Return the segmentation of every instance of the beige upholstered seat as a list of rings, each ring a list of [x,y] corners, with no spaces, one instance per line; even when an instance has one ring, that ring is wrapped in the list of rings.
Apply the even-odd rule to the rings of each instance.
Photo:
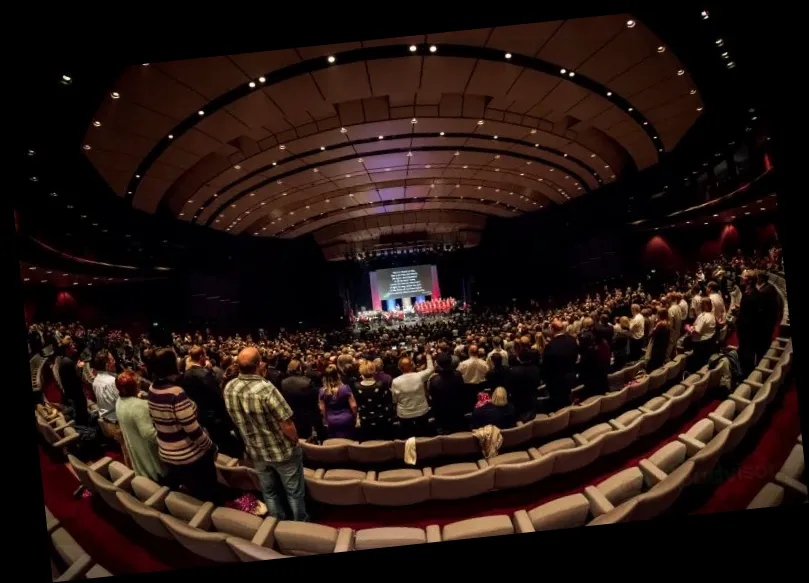
[[[380,548],[404,546],[419,544],[425,544],[428,542],[427,533],[424,529],[419,528],[401,527],[382,527],[359,530],[354,534],[354,550],[366,550]]]
[[[121,513],[126,513],[126,509],[119,503],[116,493],[128,488],[135,475],[133,471],[127,468],[122,464],[114,462],[107,466],[109,470],[109,476],[113,481],[109,480],[98,473],[90,470],[88,475],[98,495],[113,509]]]
[[[527,451],[517,451],[498,455],[485,461],[491,466],[495,466],[503,464],[513,464],[526,462],[531,460],[531,457]]]
[[[596,486],[587,486],[583,492],[589,501],[591,514],[596,517],[611,511],[626,501],[641,493],[644,483],[643,473],[636,466],[622,471],[605,480]]]
[[[559,450],[554,454],[556,458],[554,464],[554,474],[558,474],[565,473],[579,469],[591,463],[598,458],[601,453],[603,445],[603,440],[598,439],[589,443],[579,445],[572,449]]]
[[[805,471],[805,461],[802,442],[794,446],[786,460],[775,477],[775,482],[786,489],[786,493],[791,498],[795,498],[805,500],[807,496],[807,486],[803,481],[803,475]]]
[[[251,467],[239,465],[240,466],[217,466],[217,470],[221,482],[225,485],[236,490],[253,491],[260,491],[261,487],[258,476],[255,470]]]
[[[664,394],[664,397],[671,401],[669,417],[673,419],[680,417],[689,408],[693,401],[695,390],[693,386],[676,385]]]
[[[140,501],[126,492],[118,491],[116,495],[120,504],[137,524],[152,535],[162,538],[169,539],[174,538],[166,528],[160,518],[161,512]]]
[[[495,467],[494,487],[499,490],[510,488],[520,487],[536,483],[553,473],[555,459],[555,455],[541,455],[537,450],[532,448],[528,452],[532,459],[529,461],[514,463],[500,464]]]
[[[70,424],[64,424],[53,427],[44,420],[38,413],[36,417],[37,428],[39,432],[43,437],[49,446],[57,450],[66,451],[65,448],[79,439],[79,435]]]
[[[666,382],[669,383],[673,381],[678,380],[679,374],[682,368],[681,363],[673,361],[668,361],[664,366],[666,373]]]
[[[86,464],[71,454],[67,454],[67,459],[84,487],[91,492],[96,493],[95,487],[88,474],[90,470],[95,471],[105,478],[109,479],[109,467],[113,460],[108,457],[104,457],[89,465]]]
[[[611,391],[619,391],[625,384],[625,380],[626,374],[623,369],[612,373],[608,374],[608,386]]]
[[[641,378],[635,380],[634,384],[629,385],[628,389],[627,402],[631,402],[643,396],[649,391],[650,383],[650,378],[647,374]]]
[[[533,437],[536,438],[554,435],[564,430],[568,427],[570,416],[570,408],[565,408],[549,415],[541,414],[537,415],[533,421]]]
[[[543,456],[549,455],[555,452],[575,448],[577,445],[575,441],[571,438],[562,438],[550,442],[537,448],[538,453]]]
[[[158,484],[150,479],[143,476],[135,476],[130,483],[130,488],[136,499],[143,503],[147,503],[151,507],[161,511],[165,508],[165,499],[170,493],[169,488]]]
[[[610,413],[621,408],[627,401],[629,393],[629,388],[623,388],[614,392],[603,395],[601,402],[600,414]]]
[[[332,470],[326,471],[321,468],[312,475],[304,475],[307,491],[314,500],[327,504],[336,505],[357,505],[366,503],[362,485],[367,476],[367,472],[359,472],[355,470]]]
[[[647,520],[655,517],[669,509],[679,496],[682,490],[688,485],[694,470],[694,463],[689,461],[680,465],[661,481],[656,484],[648,491],[634,498],[634,506],[628,520]]]
[[[626,427],[632,426],[638,420],[643,416],[643,412],[638,409],[633,409],[623,413],[615,419],[617,422]]]
[[[442,541],[449,541],[494,536],[514,534],[514,527],[509,516],[502,515],[473,518],[445,525],[442,529],[441,537]]]
[[[478,454],[480,453],[480,446],[476,437],[470,432],[459,432],[453,434],[442,436],[442,447],[443,455],[450,457],[454,457]]]
[[[729,430],[725,429],[712,437],[711,440],[688,459],[694,463],[694,469],[693,478],[695,482],[701,482],[708,476],[715,466],[722,452],[724,445],[727,440]],[[688,442],[685,446],[689,447]]]
[[[369,472],[369,475],[367,479],[375,479],[379,482],[402,482],[423,477],[425,474],[423,470],[412,468],[403,468],[377,472]],[[349,470],[341,470],[345,472]]]
[[[59,528],[60,524],[59,520],[53,515],[46,505],[44,508],[45,512],[47,533],[50,533]]]
[[[639,437],[651,434],[659,430],[665,422],[669,419],[671,411],[671,401],[665,400],[655,411],[642,406],[638,409],[645,414],[639,420],[640,424]]]
[[[614,430],[608,433],[603,434],[600,438],[603,444],[601,454],[602,456],[611,454],[621,450],[628,446],[638,438],[640,427],[640,423],[634,423],[627,427],[616,420],[610,420],[609,423]]]
[[[435,468],[430,481],[431,499],[446,500],[462,499],[476,496],[495,488],[495,468],[487,464],[485,460],[480,460],[478,464],[468,463],[461,463]]]
[[[349,551],[352,545],[353,531],[347,528],[336,529],[328,526],[310,523],[287,521],[279,521],[272,534],[275,545],[282,554],[289,556],[303,556],[317,554],[324,554]]]
[[[380,481],[375,478],[374,472],[369,472],[369,477],[362,482],[362,488],[365,499],[369,504],[384,506],[402,506],[420,503],[430,498],[430,475],[423,475],[403,480],[386,480]],[[392,470],[399,473],[406,470]]]
[[[416,438],[416,453],[418,461],[440,457],[443,452],[442,448],[443,442],[443,437],[434,437],[432,438]],[[406,440],[395,440],[394,443],[396,454],[396,458],[402,460],[404,458]]]
[[[776,484],[770,482],[765,485],[754,498],[747,507],[747,509],[754,509],[775,507],[780,505],[784,501],[785,492],[784,488]]]
[[[64,528],[59,527],[50,534],[51,545],[56,555],[67,568],[62,572],[57,571],[52,560],[52,568],[55,581],[71,581],[81,579],[92,566],[93,562],[91,558]]]
[[[85,575],[85,579],[102,578],[110,577],[113,575],[108,571],[100,565],[96,564],[89,569]]]
[[[623,369],[624,375],[624,384],[628,383],[636,378],[639,372],[643,371],[645,368],[645,364],[643,361],[639,361]]]
[[[599,437],[614,430],[614,427],[608,423],[601,423],[592,426],[581,432],[575,435],[582,437],[584,443],[593,441]]]
[[[237,537],[227,537],[225,541],[239,559],[243,562],[249,562],[270,560],[288,558],[287,556],[282,554],[277,551]]]
[[[734,419],[729,428],[728,437],[723,448],[721,456],[734,450],[744,437],[753,423],[753,416],[755,412],[755,406],[749,405],[742,410]]]
[[[649,374],[649,392],[653,393],[657,391],[664,386],[667,381],[668,377],[668,370],[664,367],[655,370]]]
[[[587,422],[599,415],[602,397],[596,396],[586,400],[581,404],[572,406],[570,412],[570,416],[569,427],[577,426]]]
[[[677,441],[673,441],[660,448],[647,459],[660,470],[666,474],[670,473],[685,462],[687,453],[687,447],[681,442]]]
[[[161,514],[160,519],[168,532],[183,546],[193,553],[211,560],[219,562],[238,562],[240,559],[226,541],[229,535],[222,532],[210,532],[196,527],[193,523],[189,524],[170,515]]]
[[[387,440],[373,440],[360,443],[352,443],[348,444],[348,456],[351,461],[358,463],[378,463],[390,461],[396,458],[396,452],[393,441]]]
[[[300,442],[305,458],[310,461],[330,464],[334,464],[348,461],[348,445],[352,441],[340,439],[331,439],[326,441],[321,445],[312,444],[302,441]]]
[[[221,532],[247,540],[251,540],[262,527],[265,521],[270,521],[273,526],[278,522],[274,517],[270,516],[264,519],[250,513],[235,509],[224,507],[216,507],[211,514],[211,519],[212,531]]]
[[[556,499],[541,505],[529,511],[520,510],[515,513],[514,520],[518,533],[534,532],[576,527],[584,525],[590,510],[589,500],[582,494],[574,494]]]
[[[528,442],[532,439],[533,431],[533,426],[531,422],[524,424],[518,422],[517,426],[513,428],[502,430],[501,433],[503,440],[501,447],[502,450],[505,450],[520,446]]]
[[[187,522],[192,521],[205,504],[201,501],[191,496],[176,491],[168,494],[165,499],[165,507],[172,516],[180,520]]]

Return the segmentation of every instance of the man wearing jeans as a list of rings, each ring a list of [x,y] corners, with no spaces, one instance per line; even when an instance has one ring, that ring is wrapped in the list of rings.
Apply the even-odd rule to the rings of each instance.
[[[271,515],[280,520],[288,520],[287,504],[295,521],[308,521],[304,500],[305,492],[303,474],[302,450],[298,444],[298,435],[292,418],[293,412],[277,388],[257,373],[261,357],[253,346],[242,350],[238,356],[240,374],[225,387],[223,395],[228,412],[244,440],[247,452],[252,460],[260,481],[265,502]],[[285,494],[287,505],[283,501],[282,490]]]

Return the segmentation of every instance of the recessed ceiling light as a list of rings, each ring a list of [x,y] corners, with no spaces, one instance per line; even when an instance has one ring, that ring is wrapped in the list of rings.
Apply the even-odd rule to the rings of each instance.
[[[525,174],[524,173],[520,173],[520,176],[524,176]]]
[[[680,69],[677,71],[677,75],[680,76],[684,75],[685,71],[684,69]]]
[[[722,58],[726,58],[725,59],[729,58],[729,53],[727,52],[725,52],[721,54]]]
[[[412,157],[412,152],[408,152],[407,155],[407,157]]]
[[[564,75],[565,74],[567,73],[567,70],[563,68],[560,70],[560,74]]]
[[[327,60],[328,60],[329,63],[334,63],[336,59],[335,58],[335,57],[330,55]]]
[[[493,138],[494,139],[498,139],[499,136],[498,135],[494,135]]]
[[[703,10],[701,13],[701,16],[702,20],[706,20],[709,19],[709,15],[708,11]]]
[[[84,144],[86,145],[83,145],[83,149],[86,150],[90,150],[91,148],[92,147],[88,144]]]
[[[661,45],[657,47],[657,51],[658,53],[662,53],[666,50],[664,46]]]
[[[505,53],[505,58],[507,59],[511,59],[512,55],[511,53]]]
[[[570,71],[568,75],[570,76],[568,77],[572,77],[571,78],[575,76],[575,72],[571,71]]]
[[[765,207],[761,207],[760,209],[761,211],[765,211],[766,210]]]
[[[696,94],[696,89],[694,89],[692,88],[689,92],[691,95]]]
[[[495,155],[495,159],[499,159],[500,157],[499,153],[498,155]]]
[[[179,213],[179,216],[184,216],[184,213],[180,212],[182,213]]]
[[[418,122],[416,118],[412,118],[414,119],[411,119],[411,124],[417,124]]]
[[[437,51],[437,47],[435,45],[431,45],[433,46],[430,46],[429,51],[433,53]]]
[[[383,135],[379,135],[378,138],[379,140],[383,140],[384,138],[384,136]]]
[[[538,142],[537,144],[534,144],[534,147],[539,147],[539,146]]]
[[[728,62],[726,66],[727,66],[728,69],[732,69],[735,68],[736,65],[734,61],[729,61],[731,62]]]
[[[256,194],[257,193],[254,192],[250,193],[250,197],[254,197]]]
[[[203,116],[205,114],[204,110],[199,110],[198,113],[198,115]]]
[[[340,131],[342,132],[340,133],[347,133],[348,130],[344,127],[342,127]]]
[[[634,111],[633,110],[632,106],[631,108],[630,106],[627,111],[630,112]]]
[[[468,169],[468,165],[464,165],[463,168],[464,169]]]
[[[569,154],[565,153],[562,155],[566,158],[569,156],[567,155]]]
[[[627,20],[626,25],[629,28],[633,28],[636,24],[636,22],[634,20],[630,19],[631,20]]]
[[[417,46],[415,45],[410,45],[409,49],[411,53],[412,52],[416,52],[417,50]]]
[[[256,87],[256,83],[252,81],[249,83],[249,87],[251,88],[255,88]]]
[[[481,190],[482,188],[482,186],[478,186],[477,189],[477,190]]]
[[[313,171],[313,172],[318,173],[319,171],[319,169],[318,168],[314,168]]]
[[[715,42],[716,46],[718,47],[722,47],[724,44],[724,42],[722,38],[718,38]]]
[[[120,94],[117,92],[114,91],[110,94],[113,99],[118,99],[120,98]]]
[[[444,136],[445,134],[445,132],[441,131],[439,134],[440,136]]]
[[[612,92],[610,91],[609,91],[605,94],[609,97],[612,96]]]
[[[34,176],[31,176],[30,179],[32,182],[36,182],[38,181],[38,177]]]
[[[234,169],[239,170],[241,169],[241,166],[240,165],[236,165],[235,164]]]
[[[139,179],[141,176],[138,174],[136,174],[135,177],[137,179]]]
[[[703,107],[701,106],[699,107],[697,107],[696,110],[698,111],[702,111],[703,109]]]
[[[169,134],[168,137],[168,139],[172,139],[174,138],[173,134]]]
[[[69,83],[73,80],[72,79],[70,76],[66,75],[62,75],[62,81],[65,83]]]
[[[751,119],[753,121],[757,120],[757,116],[752,116]]]
[[[274,161],[272,164],[272,166],[276,166],[277,164],[278,163]]]
[[[259,77],[259,79],[258,79],[260,83],[265,83],[266,79],[266,78],[262,76],[263,77]]]
[[[595,158],[596,156],[593,152],[590,156],[590,158]]]

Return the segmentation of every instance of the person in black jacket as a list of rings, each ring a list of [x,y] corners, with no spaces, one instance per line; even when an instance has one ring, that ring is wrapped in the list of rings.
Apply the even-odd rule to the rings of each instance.
[[[755,333],[753,339],[754,359],[757,364],[764,356],[772,343],[775,330],[781,316],[780,297],[774,286],[769,283],[769,275],[764,271],[759,271],[756,275],[756,286],[759,296],[758,307],[754,324]]]
[[[503,355],[498,352],[493,352],[490,357],[492,367],[486,375],[486,385],[489,389],[493,390],[498,387],[504,387],[507,391],[510,387],[510,369],[503,364]]]
[[[293,418],[299,438],[305,440],[309,440],[313,434],[320,440],[326,439],[326,431],[323,425],[321,413],[319,407],[319,384],[315,384],[311,378],[305,375],[300,361],[294,358],[287,367],[287,376],[281,381],[280,392],[289,405],[293,412]]]
[[[508,402],[507,393],[503,387],[497,387],[490,398],[484,392],[479,395],[480,401],[473,411],[471,424],[473,429],[477,429],[489,425],[493,425],[502,430],[515,427],[517,421],[516,412],[514,406]]]
[[[538,357],[534,350],[524,349],[517,352],[514,364],[510,369],[509,376],[509,398],[517,413],[519,420],[525,422],[534,418],[536,414],[536,400],[538,396],[538,389],[541,383],[540,369],[537,363]]]
[[[646,371],[653,371],[663,366],[667,358],[667,351],[672,331],[669,320],[669,311],[664,308],[659,308],[657,315],[657,321],[651,335],[650,343],[647,353],[647,360]]]
[[[546,383],[550,403],[551,411],[555,411],[571,404],[571,390],[575,387],[576,377],[576,365],[578,357],[578,348],[575,338],[565,333],[565,327],[559,319],[554,319],[551,325],[553,338],[546,349],[543,360],[543,377]]]
[[[74,409],[74,419],[77,426],[89,426],[89,413],[87,407],[87,400],[83,390],[81,378],[79,376],[76,363],[73,359],[76,355],[76,350],[72,343],[70,336],[63,338],[57,348],[57,356],[54,366],[54,370],[57,381],[64,394],[66,402]]]
[[[186,361],[186,369],[183,375],[181,385],[186,394],[197,405],[199,422],[207,431],[211,439],[219,448],[222,453],[231,457],[240,458],[243,452],[243,445],[240,439],[236,437],[235,428],[227,412],[220,388],[219,382],[209,366],[204,349],[199,346],[193,346],[189,351]]]
[[[606,341],[595,332],[593,319],[587,316],[582,323],[583,330],[579,336],[579,351],[581,356],[580,365],[580,380],[584,385],[587,396],[602,395],[608,391],[608,375],[610,363],[610,349]]]
[[[461,373],[452,367],[452,358],[449,353],[443,352],[436,357],[437,370],[435,375],[428,380],[427,391],[430,399],[432,412],[437,426],[440,433],[445,434],[466,430],[465,412],[463,405],[464,401],[465,385]]]

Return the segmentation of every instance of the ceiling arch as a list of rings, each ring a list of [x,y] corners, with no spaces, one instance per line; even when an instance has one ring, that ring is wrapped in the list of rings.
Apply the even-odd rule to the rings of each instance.
[[[464,188],[482,188],[484,215],[509,202],[500,191],[526,197],[511,206],[511,213],[531,212],[595,190],[633,168],[646,168],[675,145],[699,115],[702,104],[692,80],[676,57],[640,22],[628,29],[629,14],[389,39],[152,64],[126,70],[100,108],[86,135],[87,155],[118,194],[150,213],[161,208],[184,220],[231,232],[263,236],[300,236],[311,227],[286,227],[284,217],[298,216],[300,223],[328,225],[356,212],[392,212],[393,205],[412,205],[412,198],[425,198],[419,188],[449,188],[456,193],[433,192],[431,205],[452,204],[456,211],[472,202]],[[339,210],[326,208],[334,199]],[[404,180],[403,186],[382,186]]]

